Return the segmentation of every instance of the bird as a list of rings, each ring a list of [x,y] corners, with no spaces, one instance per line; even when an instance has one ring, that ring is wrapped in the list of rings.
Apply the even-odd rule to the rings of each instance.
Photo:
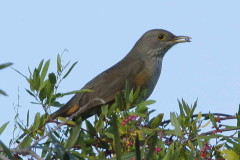
[[[103,100],[105,104],[110,104],[114,102],[116,93],[121,93],[125,88],[126,80],[129,84],[129,88],[134,89],[138,87],[142,90],[147,90],[147,94],[145,98],[146,99],[150,96],[154,89],[157,83],[161,73],[163,59],[167,51],[175,45],[181,43],[186,42],[190,42],[191,37],[185,36],[176,36],[170,32],[166,30],[162,29],[153,29],[144,33],[136,43],[130,51],[124,58],[114,65],[101,73],[94,78],[85,85],[82,89],[89,89],[93,91],[91,92],[76,93],[66,104],[56,111],[49,116],[53,119],[60,117],[69,117],[77,111],[77,110],[85,105],[95,98],[99,98]],[[78,116],[86,118],[90,117],[95,114],[99,113],[101,109],[102,102],[98,101],[94,101],[89,104],[88,108]]]

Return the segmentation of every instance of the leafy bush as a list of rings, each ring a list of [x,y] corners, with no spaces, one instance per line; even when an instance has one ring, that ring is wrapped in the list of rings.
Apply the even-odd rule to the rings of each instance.
[[[183,100],[179,101],[179,105],[180,115],[174,112],[170,113],[170,120],[163,121],[164,114],[160,113],[155,117],[151,118],[154,111],[148,108],[152,104],[156,101],[150,100],[144,100],[146,95],[146,91],[141,92],[139,88],[132,90],[126,81],[126,87],[122,94],[117,94],[115,98],[115,103],[108,105],[102,105],[100,115],[95,115],[95,119],[92,123],[87,119],[77,118],[77,113],[68,118],[59,117],[55,120],[49,119],[49,115],[53,106],[58,107],[63,106],[58,100],[66,95],[82,92],[88,92],[91,90],[80,90],[64,93],[58,92],[58,88],[61,83],[69,74],[77,63],[62,65],[61,58],[58,54],[57,61],[57,69],[56,73],[49,73],[48,69],[50,64],[50,60],[46,61],[42,60],[38,66],[32,71],[28,77],[23,75],[29,84],[29,89],[25,90],[36,100],[33,104],[39,104],[45,112],[45,114],[36,113],[35,118],[30,127],[29,112],[27,114],[27,122],[16,121],[16,125],[25,133],[11,140],[16,148],[12,149],[5,146],[1,141],[0,145],[1,157],[12,159],[21,159],[26,156],[38,159],[113,159],[140,160],[144,159],[148,160],[153,159],[165,160],[180,159],[239,159],[240,151],[240,135],[239,131],[240,127],[240,122],[239,113],[233,116],[232,115],[208,113],[204,114],[201,113],[193,114],[197,106],[197,100],[193,105],[189,105]],[[231,126],[223,124],[222,121],[230,119],[237,119],[237,124]],[[0,135],[4,130],[8,123],[5,123],[0,129]],[[207,126],[213,127],[204,131]],[[227,135],[227,131],[232,131],[230,135]],[[72,121],[73,117],[76,120]],[[82,107],[89,107],[87,105]]]

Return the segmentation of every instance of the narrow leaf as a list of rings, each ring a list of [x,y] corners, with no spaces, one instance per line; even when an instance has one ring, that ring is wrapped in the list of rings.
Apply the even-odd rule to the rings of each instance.
[[[178,100],[178,103],[180,111],[180,115],[185,116],[185,112],[184,114],[182,103]]]
[[[99,131],[103,128],[104,124],[103,119],[104,118],[102,114],[101,114],[98,121],[97,122],[95,126],[96,130]]]
[[[32,140],[30,136],[26,136],[22,142],[20,146],[20,148],[24,148],[29,147],[32,142]]]
[[[2,133],[5,129],[9,123],[9,121],[5,123],[0,127],[0,136]]]
[[[28,128],[29,124],[29,111],[28,109],[27,116],[27,125],[26,125]]]
[[[222,150],[221,153],[221,154],[223,157],[224,158],[228,160],[235,160],[239,159],[238,153],[237,155],[234,151],[225,149],[226,150]]]
[[[81,118],[77,120],[77,125],[73,128],[71,134],[70,132],[70,136],[67,141],[65,146],[67,149],[71,149],[73,147],[77,140],[80,132],[81,130],[81,126],[82,122]]]
[[[87,120],[85,120],[86,125],[87,129],[88,130],[90,134],[89,134],[91,137],[92,138],[96,135],[97,135],[96,129],[95,129],[91,123]]]
[[[35,96],[30,90],[26,89],[26,90],[29,94],[35,98]]]
[[[181,132],[181,128],[175,113],[171,112],[173,113],[170,113],[170,117],[171,123],[175,128],[174,133],[175,131],[176,136],[181,136],[182,135]]]
[[[142,106],[143,104],[143,106],[148,105],[150,105],[156,102],[155,100],[146,100],[148,101],[144,101],[136,105],[138,106]]]
[[[101,112],[106,118],[108,114],[108,105],[106,104],[107,105],[102,105],[101,107],[101,111],[103,112]]]
[[[130,104],[133,103],[134,99],[134,96],[133,89],[132,89],[129,95],[129,102]]]
[[[39,91],[40,91],[46,86],[49,81],[50,80],[44,80],[46,81],[42,82],[38,90]]]
[[[63,77],[64,80],[72,70],[74,67],[78,62],[75,62],[70,68],[67,72]]]
[[[58,53],[57,60],[57,71],[59,72],[63,71],[62,70],[61,58],[59,54]]]
[[[2,69],[12,65],[14,63],[4,63],[6,64],[1,64],[0,67],[0,69]]]
[[[40,63],[37,69],[39,72],[40,74],[40,70],[41,71],[44,60],[44,58]]]
[[[152,160],[152,157],[154,153],[156,144],[157,144],[158,140],[158,135],[156,130],[154,134],[152,138],[151,136],[151,143],[149,144],[151,144],[149,148],[150,148],[148,153],[147,156],[147,160]]]
[[[210,119],[207,123],[202,126],[202,128],[203,128],[207,127],[210,123],[211,122]]]
[[[42,83],[44,80],[46,75],[50,64],[50,60],[48,60],[45,64],[41,73],[40,80]]]
[[[113,123],[113,127],[114,141],[115,146],[114,150],[115,148],[116,158],[117,160],[121,160],[122,155],[121,154],[121,147],[120,138],[118,130],[117,117],[115,114],[113,114],[112,119]]]
[[[82,90],[78,90],[65,93],[62,94],[63,96],[68,95],[79,93],[88,92],[94,92],[92,90],[88,89],[80,89]]]
[[[139,137],[137,133],[135,145],[136,151],[136,160],[141,160],[141,155],[140,146]]]
[[[1,94],[5,96],[7,96],[7,95],[4,91],[0,89],[0,94]]]
[[[38,113],[40,112],[36,113],[34,122],[33,127],[34,130],[37,130],[39,126],[40,122],[40,113]]]
[[[15,159],[12,154],[11,151],[6,147],[8,146],[4,146],[6,145],[0,140],[0,145],[4,152],[8,157],[10,159],[14,160]]]
[[[156,128],[160,126],[163,118],[163,114],[158,114],[151,123],[151,128]]]

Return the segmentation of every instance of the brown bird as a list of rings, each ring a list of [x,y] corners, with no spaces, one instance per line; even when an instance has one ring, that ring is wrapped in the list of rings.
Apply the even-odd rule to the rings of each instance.
[[[130,88],[135,89],[140,86],[141,90],[147,89],[147,94],[146,99],[150,96],[154,89],[159,78],[161,71],[162,65],[162,61],[165,54],[170,48],[176,44],[184,42],[190,42],[190,37],[184,36],[177,36],[165,30],[159,29],[155,29],[146,32],[137,42],[132,49],[123,59],[113,66],[98,75],[85,85],[82,89],[90,89],[94,92],[89,92],[79,93],[75,94],[65,105],[51,115],[51,118],[54,119],[59,116],[64,117],[69,117],[74,113],[80,108],[85,105],[92,100],[96,98],[100,98],[106,102],[106,103],[110,103],[114,102],[116,93],[122,92],[125,88],[126,81],[128,81]],[[98,101],[94,101],[88,105],[89,108],[79,115],[80,116],[86,118],[98,113],[101,109],[102,102]]]

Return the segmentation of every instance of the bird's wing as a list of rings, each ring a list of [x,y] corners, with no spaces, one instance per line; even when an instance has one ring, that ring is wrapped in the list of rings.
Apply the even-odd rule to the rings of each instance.
[[[54,118],[55,118],[59,116],[69,116],[79,108],[95,98],[99,98],[103,100],[106,103],[113,101],[115,98],[116,93],[121,92],[125,87],[126,79],[131,84],[133,84],[135,79],[134,78],[144,67],[144,61],[139,60],[137,61],[133,59],[128,58],[127,62],[123,60],[113,66],[100,74],[93,79],[84,86],[83,89],[90,89],[94,92],[91,92],[79,93],[74,96],[62,107],[50,116]],[[91,111],[86,111],[86,114],[88,114],[92,115],[96,113],[99,108],[95,110],[95,107],[99,107],[102,103],[101,101],[93,101],[90,105]]]

